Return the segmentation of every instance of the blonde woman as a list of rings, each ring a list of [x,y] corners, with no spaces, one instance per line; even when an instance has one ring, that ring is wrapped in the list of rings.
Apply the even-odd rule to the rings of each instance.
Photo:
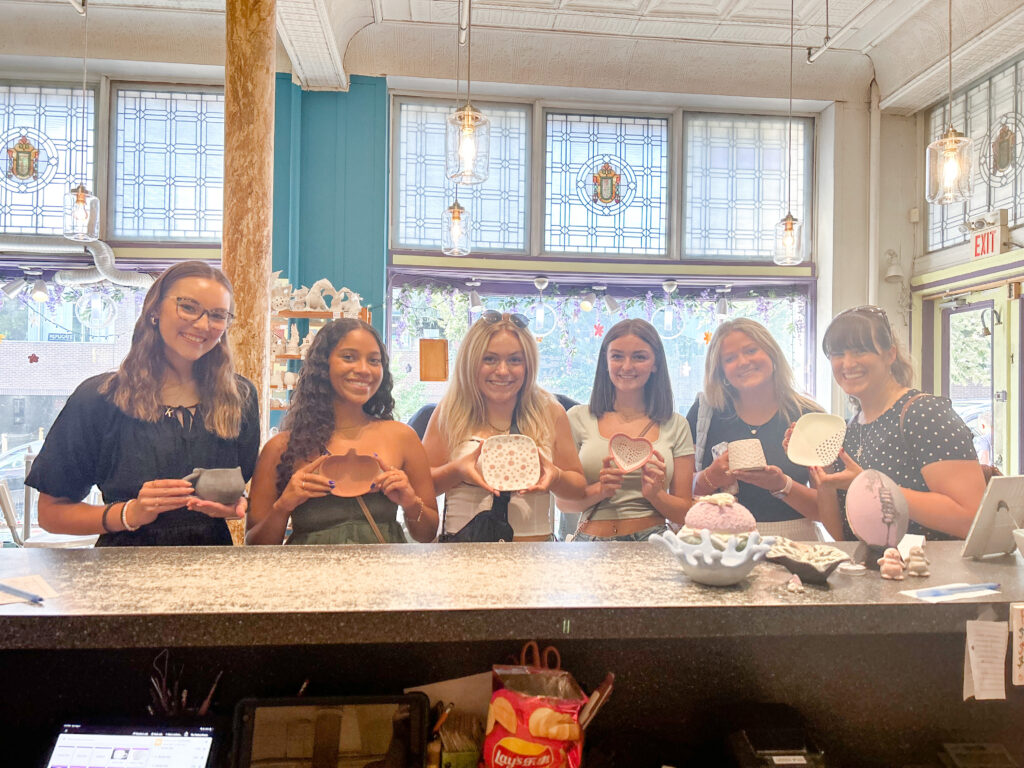
[[[856,405],[858,411],[849,422],[840,459],[841,470],[830,474],[824,468],[811,468],[817,488],[822,521],[835,539],[854,538],[841,513],[846,490],[862,469],[878,469],[900,485],[909,507],[909,533],[926,534],[930,540],[966,537],[985,491],[985,480],[973,444],[972,433],[946,398],[928,395],[911,388],[913,366],[898,345],[885,311],[877,306],[863,306],[841,312],[828,326],[821,345],[830,362],[835,380]]]
[[[813,540],[818,538],[813,521],[818,519],[816,492],[808,486],[809,469],[790,463],[783,446],[786,429],[803,414],[822,410],[816,403],[796,391],[791,368],[774,338],[764,326],[752,319],[738,318],[720,324],[711,339],[705,362],[704,390],[689,411],[687,418],[695,436],[697,471],[694,480],[694,496],[703,496],[738,485],[737,499],[755,515],[760,532],[786,536],[795,540]],[[745,439],[758,439],[769,465],[763,470],[730,472],[726,443]]]
[[[482,512],[507,503],[507,517],[516,541],[544,541],[553,538],[552,493],[568,498],[581,498],[585,483],[565,412],[554,397],[536,385],[539,357],[537,345],[524,316],[488,310],[471,326],[457,354],[454,378],[430,420],[423,440],[430,463],[436,491],[445,494],[442,540],[454,536]],[[538,446],[542,471],[537,484],[519,493],[500,495],[487,485],[477,464],[483,439],[512,432],[530,436]]]
[[[246,481],[252,475],[259,444],[258,405],[254,385],[234,372],[225,332],[233,316],[232,287],[222,272],[199,261],[175,264],[158,277],[146,295],[128,354],[117,372],[89,378],[76,389],[57,418],[25,482],[39,491],[39,522],[50,532],[77,534],[101,533],[97,546],[168,545],[231,545],[231,538],[224,519],[243,517],[248,503],[243,497],[228,506],[195,498],[192,484],[182,479],[195,468],[240,468]],[[104,505],[82,503],[94,484],[102,490]]]

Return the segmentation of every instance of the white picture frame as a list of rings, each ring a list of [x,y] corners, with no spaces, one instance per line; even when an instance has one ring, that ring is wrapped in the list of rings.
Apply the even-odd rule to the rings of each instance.
[[[975,559],[990,555],[1005,555],[1013,552],[1016,547],[1013,530],[1024,527],[1024,476],[996,476],[990,480],[964,543],[962,557]]]

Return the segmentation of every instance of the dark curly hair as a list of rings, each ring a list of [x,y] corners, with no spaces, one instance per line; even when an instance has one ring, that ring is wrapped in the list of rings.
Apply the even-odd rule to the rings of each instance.
[[[378,389],[363,406],[363,410],[372,418],[379,420],[393,420],[394,399],[392,395],[393,384],[387,351],[377,331],[370,325],[358,319],[342,318],[326,324],[316,335],[301,369],[288,412],[282,424],[282,429],[290,431],[289,441],[277,468],[277,493],[282,493],[296,467],[324,453],[334,428],[333,402],[335,394],[330,382],[329,365],[330,354],[351,331],[362,330],[372,334],[381,352],[382,378]]]

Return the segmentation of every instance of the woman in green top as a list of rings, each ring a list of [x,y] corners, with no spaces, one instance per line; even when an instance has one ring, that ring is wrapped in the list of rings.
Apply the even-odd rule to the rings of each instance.
[[[371,325],[355,319],[339,319],[325,325],[316,336],[302,368],[283,430],[263,447],[253,478],[246,541],[251,544],[281,544],[291,516],[293,532],[287,543],[310,544],[378,543],[377,534],[360,505],[361,499],[386,542],[406,542],[395,513],[401,505],[409,532],[418,541],[431,541],[437,533],[438,517],[429,466],[424,448],[411,428],[393,420],[392,380],[383,343]],[[368,493],[358,498],[342,498],[330,494],[335,483],[317,471],[327,456],[347,453],[352,448],[359,454],[375,457],[381,469]]]

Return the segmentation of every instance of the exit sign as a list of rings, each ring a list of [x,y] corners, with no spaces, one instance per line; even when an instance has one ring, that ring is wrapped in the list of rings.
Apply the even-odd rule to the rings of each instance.
[[[990,256],[997,253],[1002,253],[1002,227],[998,226],[992,226],[987,229],[983,229],[974,233],[974,258],[979,259],[984,256]]]

